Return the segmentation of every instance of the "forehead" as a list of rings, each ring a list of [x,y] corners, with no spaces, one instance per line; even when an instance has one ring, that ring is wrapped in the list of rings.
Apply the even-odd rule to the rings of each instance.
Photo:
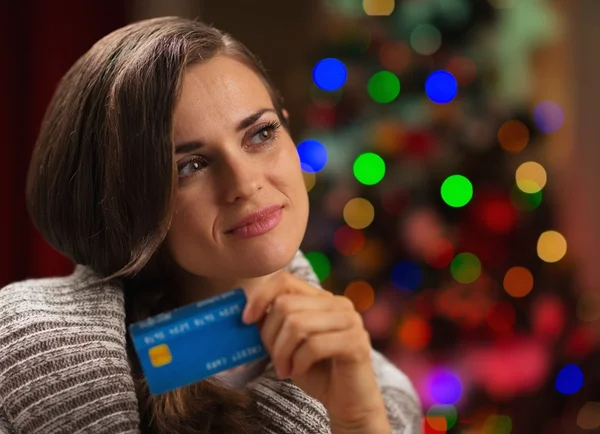
[[[180,97],[175,109],[174,118],[174,127],[175,139],[183,140],[193,138],[199,134],[206,135],[213,129],[233,128],[239,121],[261,109],[273,107],[270,95],[264,83],[254,71],[243,63],[226,56],[217,56],[207,61],[188,67],[184,74]]]

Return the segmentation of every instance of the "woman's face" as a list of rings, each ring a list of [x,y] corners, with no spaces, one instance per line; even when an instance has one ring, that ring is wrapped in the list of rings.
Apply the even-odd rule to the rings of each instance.
[[[308,215],[308,198],[295,145],[276,114],[268,91],[256,73],[242,63],[225,56],[217,56],[209,61],[190,67],[184,75],[181,96],[174,114],[174,156],[179,176],[179,184],[174,215],[166,241],[167,250],[179,267],[192,275],[208,279],[234,279],[264,276],[282,268],[291,260],[299,247],[305,232]]]

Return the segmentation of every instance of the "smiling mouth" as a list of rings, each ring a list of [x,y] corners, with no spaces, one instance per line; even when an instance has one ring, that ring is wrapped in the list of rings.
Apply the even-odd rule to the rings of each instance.
[[[264,234],[278,225],[282,218],[283,206],[270,206],[251,214],[239,222],[233,227],[224,233],[239,236],[243,238],[248,238]]]
[[[259,222],[268,218],[272,217],[272,215],[280,211],[284,207],[279,205],[273,205],[260,209],[260,210],[250,214],[246,217],[242,219],[232,227],[224,233],[232,233],[237,230],[246,226]]]

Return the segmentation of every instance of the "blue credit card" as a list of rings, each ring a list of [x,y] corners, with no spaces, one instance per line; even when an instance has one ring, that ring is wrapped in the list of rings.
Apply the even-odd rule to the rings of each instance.
[[[134,346],[151,393],[155,395],[161,394],[180,387],[194,383],[223,371],[268,356],[262,342],[257,324],[246,325],[241,321],[242,313],[247,301],[244,291],[239,288],[211,298],[175,309],[130,325],[129,330]]]

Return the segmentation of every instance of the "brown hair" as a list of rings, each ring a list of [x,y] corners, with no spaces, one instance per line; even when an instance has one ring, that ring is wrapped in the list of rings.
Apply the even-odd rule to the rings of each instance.
[[[176,282],[171,279],[169,259],[161,248],[170,225],[177,181],[173,158],[172,117],[180,93],[183,74],[188,66],[222,55],[233,57],[253,69],[265,83],[281,121],[287,126],[280,97],[259,61],[240,43],[221,31],[200,22],[174,17],[164,17],[134,23],[117,30],[100,40],[74,64],[61,80],[46,111],[29,168],[26,193],[28,210],[35,225],[50,245],[77,263],[90,266],[102,276],[104,282],[117,280],[123,284],[128,324],[175,306],[170,294]],[[143,431],[159,433],[203,433],[222,432],[253,433],[260,431],[260,415],[249,392],[228,389],[216,380],[207,380],[158,396],[150,396],[129,339],[128,351],[136,384]]]

